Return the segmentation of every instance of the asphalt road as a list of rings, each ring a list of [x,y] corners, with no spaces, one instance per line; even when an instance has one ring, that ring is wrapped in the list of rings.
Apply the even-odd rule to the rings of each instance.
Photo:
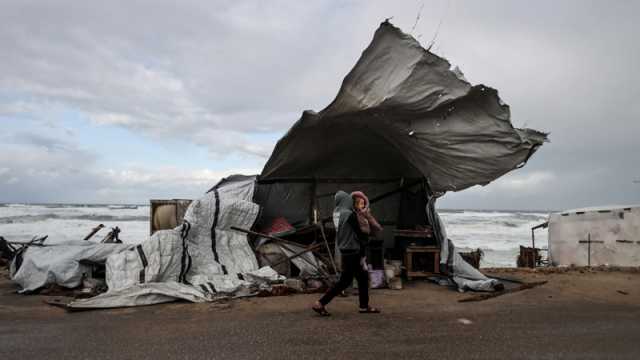
[[[177,303],[136,308],[71,313],[42,303],[44,296],[16,296],[7,283],[0,285],[0,358],[90,359],[296,359],[300,358],[415,359],[640,359],[640,305],[632,288],[640,283],[640,275],[634,274],[624,295],[614,287],[601,286],[608,281],[592,282],[587,276],[577,288],[566,288],[560,275],[552,276],[547,285],[481,302],[457,302],[466,295],[424,282],[416,282],[403,291],[377,290],[372,291],[373,302],[383,308],[383,314],[357,314],[356,309],[357,296],[338,298],[330,307],[332,317],[322,318],[315,315],[308,308],[317,295],[301,295],[240,300],[218,305]],[[590,283],[598,288],[589,289]]]

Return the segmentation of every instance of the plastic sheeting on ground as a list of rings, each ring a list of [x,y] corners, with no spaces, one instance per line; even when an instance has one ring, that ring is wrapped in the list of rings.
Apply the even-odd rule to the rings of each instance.
[[[245,234],[231,229],[231,227],[250,228],[256,220],[259,206],[251,202],[255,178],[247,177],[230,181],[223,181],[202,198],[192,202],[185,215],[185,222],[175,229],[158,231],[147,240],[137,245],[111,244],[98,244],[87,242],[73,243],[50,247],[30,248],[25,252],[22,266],[11,277],[22,286],[23,291],[35,290],[49,283],[53,283],[70,288],[80,285],[85,270],[79,262],[83,260],[106,262],[106,280],[109,290],[93,298],[74,301],[68,306],[72,308],[104,308],[155,304],[180,299],[195,302],[212,301],[221,297],[235,297],[255,294],[262,287],[268,286],[271,282],[285,279],[269,267],[260,268]]]
[[[192,286],[172,281],[168,282],[164,282],[133,284],[124,288],[113,290],[107,292],[91,298],[78,300],[74,301],[66,306],[77,309],[104,308],[110,308],[136,306],[170,302],[180,299],[192,302],[205,302],[214,300],[213,295]]]
[[[91,270],[80,261],[104,262],[111,255],[126,251],[131,245],[117,244],[98,244],[85,241],[75,241],[46,246],[31,246],[22,253],[22,264],[17,270],[14,260],[11,265],[11,279],[21,287],[20,293],[28,293],[51,284],[55,284],[69,288],[74,288],[81,284],[84,276]]]

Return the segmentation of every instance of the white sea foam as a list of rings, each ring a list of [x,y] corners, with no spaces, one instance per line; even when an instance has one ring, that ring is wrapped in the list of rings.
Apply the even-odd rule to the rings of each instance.
[[[97,224],[104,224],[105,228],[95,235],[95,239],[100,239],[106,235],[111,228],[116,226],[121,229],[120,238],[127,243],[140,243],[149,237],[149,206],[138,206],[134,208],[115,207],[106,205],[60,205],[54,204],[36,205],[8,204],[0,207],[0,235],[10,240],[19,241],[26,241],[35,236],[48,235],[47,243],[57,243],[72,240],[82,240]]]
[[[26,241],[37,235],[49,235],[48,242],[53,243],[82,239],[96,226],[101,223],[107,227],[94,236],[97,240],[105,236],[110,228],[117,226],[121,229],[120,238],[127,243],[139,243],[149,238],[149,206],[143,205],[132,208],[124,206],[102,205],[57,205],[53,204],[39,205],[8,204],[0,206],[0,236],[17,241]],[[440,210],[440,215],[445,223],[448,236],[458,247],[466,249],[482,249],[485,254],[481,266],[514,266],[520,245],[531,246],[531,227],[546,221],[548,214],[539,212],[513,211],[458,211]],[[547,231],[542,229],[536,232],[536,247],[547,247]]]
[[[548,213],[520,211],[504,212],[482,211],[453,211],[441,210],[439,213],[445,224],[448,237],[460,248],[471,249],[481,248],[485,255],[482,261],[482,267],[494,267],[515,266],[517,256],[519,252],[519,246],[531,246],[531,227],[547,221]],[[547,230],[542,229],[535,232],[537,247],[546,248],[548,244]]]

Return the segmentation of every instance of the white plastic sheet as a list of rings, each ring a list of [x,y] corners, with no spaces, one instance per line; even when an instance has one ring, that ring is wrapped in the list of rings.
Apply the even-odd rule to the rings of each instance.
[[[30,246],[23,254],[23,260],[21,266],[17,270],[14,261],[11,267],[11,277],[21,288],[20,293],[30,292],[51,284],[55,284],[65,287],[72,288],[81,285],[84,274],[89,273],[89,268],[79,263],[83,260],[95,262],[103,262],[111,255],[119,253],[128,249],[131,245],[115,244],[98,244],[86,241],[74,241],[48,246]]]

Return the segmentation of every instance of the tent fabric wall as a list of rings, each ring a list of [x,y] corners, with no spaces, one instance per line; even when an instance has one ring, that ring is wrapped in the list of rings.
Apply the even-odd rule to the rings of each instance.
[[[142,283],[167,282],[171,281],[176,282],[181,281],[181,274],[186,270],[183,264],[184,251],[183,246],[183,240],[180,234],[181,226],[176,229],[157,231],[150,239],[119,253],[109,256],[106,261],[106,282],[110,291],[118,290]]]
[[[294,226],[300,226],[309,224],[311,212],[313,184],[308,182],[300,183],[285,182],[267,183],[262,183],[258,182],[256,188],[253,201],[262,206],[260,219],[258,224],[258,228],[262,228],[266,227],[276,218],[282,216],[286,218],[288,222]]]

